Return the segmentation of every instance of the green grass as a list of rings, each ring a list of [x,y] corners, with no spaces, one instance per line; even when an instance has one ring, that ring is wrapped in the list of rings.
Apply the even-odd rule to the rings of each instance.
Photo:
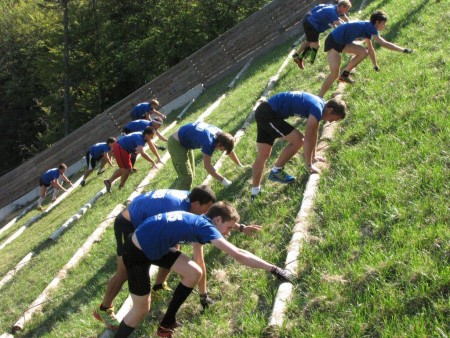
[[[327,154],[332,166],[322,177],[311,229],[311,240],[302,250],[299,260],[300,273],[284,327],[275,333],[267,334],[266,329],[278,283],[267,273],[246,268],[207,245],[205,252],[208,273],[208,290],[214,299],[222,298],[203,314],[195,291],[177,316],[187,324],[176,332],[178,337],[256,337],[266,335],[286,337],[385,336],[417,337],[430,336],[440,337],[449,333],[450,246],[448,202],[449,88],[449,6],[444,1],[374,0],[363,13],[364,19],[375,9],[381,8],[388,12],[390,19],[383,37],[418,51],[410,56],[378,48],[377,52],[381,73],[374,73],[368,59],[358,67],[355,85],[346,88],[345,98],[351,110],[348,118],[342,122]],[[1,251],[0,275],[4,275],[31,249],[40,254],[0,291],[0,331],[7,331],[117,203],[123,203],[147,173],[150,164],[142,160],[137,163],[138,172],[130,177],[125,187],[103,197],[55,243],[50,243],[45,239],[103,187],[102,178],[111,175],[112,167],[100,178],[92,174],[85,188],[76,189],[68,199]],[[256,222],[263,226],[263,232],[254,238],[234,233],[229,239],[235,244],[279,265],[285,264],[285,251],[308,177],[304,169],[302,154],[293,158],[285,169],[297,177],[297,181],[288,187],[264,180],[264,195],[253,204],[249,203],[251,168],[255,155],[256,126],[252,124],[235,150],[246,167],[237,169],[227,158],[220,172],[235,183],[225,190],[217,181],[211,183],[219,198],[231,201],[238,207],[244,222]],[[91,316],[92,310],[101,300],[107,281],[115,269],[113,230],[109,228],[103,237],[52,294],[42,313],[34,318],[18,336],[61,337],[91,337],[100,335],[104,327]],[[292,41],[255,61],[234,89],[225,89],[232,76],[205,91],[195,102],[180,124],[192,122],[226,91],[228,96],[206,121],[234,134],[240,127],[264,89],[268,80],[278,69],[289,51]],[[318,73],[327,71],[326,55],[319,53],[316,63],[301,73],[292,61],[283,73],[273,92],[288,90],[306,90],[317,94],[322,82]],[[154,302],[149,316],[136,331],[136,336],[153,336],[157,323],[167,306],[168,298]],[[166,188],[174,182],[175,174],[170,161],[145,190]],[[0,237],[0,244],[36,213],[32,212]],[[201,183],[206,176],[199,153],[195,184]],[[281,142],[276,144],[268,166],[272,165],[283,146]],[[125,287],[115,302],[117,309],[128,294]],[[174,287],[179,280],[173,274],[168,282]],[[294,123],[304,130],[303,121],[291,119]],[[166,125],[178,114],[170,115]]]

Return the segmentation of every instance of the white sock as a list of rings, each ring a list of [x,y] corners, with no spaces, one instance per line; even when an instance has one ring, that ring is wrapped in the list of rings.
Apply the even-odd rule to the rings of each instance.
[[[275,166],[270,170],[275,173],[282,169],[284,167],[277,167]]]
[[[54,189],[52,199],[53,200],[57,199],[56,198],[56,194],[57,196],[58,190],[56,189]]]
[[[44,199],[41,197],[39,197],[38,202],[38,207],[42,207],[41,206]]]
[[[261,190],[261,186],[257,186],[259,187],[252,187],[251,191],[251,195],[257,195]]]

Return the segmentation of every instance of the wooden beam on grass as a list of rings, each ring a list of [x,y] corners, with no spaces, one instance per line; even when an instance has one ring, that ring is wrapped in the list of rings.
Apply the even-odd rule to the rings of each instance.
[[[58,286],[61,281],[67,276],[68,272],[76,266],[79,262],[91,249],[94,244],[99,241],[101,237],[113,220],[125,207],[119,203],[107,217],[107,219],[101,223],[85,242],[76,252],[72,257],[57,274],[55,278],[51,281],[41,294],[37,297],[35,301],[31,303],[23,315],[15,323],[12,328],[12,334],[23,330],[24,326],[30,321],[34,314],[40,311],[45,303],[49,300],[51,294]]]
[[[77,180],[73,187],[69,188],[67,192],[65,192],[59,197],[47,208],[41,213],[35,216],[29,220],[26,224],[22,226],[3,243],[0,246],[0,250],[1,250],[5,247],[23,234],[25,230],[48,213],[66,198],[80,183],[82,179],[81,177],[79,180]]]

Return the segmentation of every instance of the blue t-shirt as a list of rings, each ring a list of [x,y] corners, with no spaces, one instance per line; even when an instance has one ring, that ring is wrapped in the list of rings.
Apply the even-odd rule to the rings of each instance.
[[[151,260],[157,260],[169,252],[169,249],[180,243],[200,243],[202,244],[209,243],[213,240],[223,238],[219,231],[215,228],[210,219],[203,215],[196,215],[182,211],[176,211],[159,214],[148,218],[139,226],[135,232],[138,241],[146,257]]]
[[[135,120],[135,119],[139,119],[146,116],[145,115],[146,113],[151,111],[152,109],[151,104],[148,102],[144,102],[140,103],[133,108],[130,114],[132,119]]]
[[[53,168],[48,170],[41,176],[41,178],[42,182],[47,185],[49,184],[60,176],[60,173],[58,168]]]
[[[135,153],[136,148],[139,146],[144,146],[146,142],[145,140],[142,132],[136,132],[125,135],[116,142],[129,153]]]
[[[327,6],[322,6],[317,10],[314,11],[314,9],[310,12],[312,13],[307,19],[316,30],[320,33],[325,31],[330,28],[330,24],[334,22],[339,20],[339,18],[336,5],[329,5]]]
[[[165,212],[176,211],[190,211],[190,206],[189,191],[169,189],[160,189],[143,194],[138,196],[129,204],[128,209],[133,226],[136,228],[146,219],[151,216]]]
[[[105,142],[101,143],[99,143],[95,144],[90,147],[89,152],[92,158],[96,160],[100,159],[106,153],[110,151],[110,149],[107,143]]]
[[[322,98],[305,92],[295,91],[289,92],[281,92],[271,97],[268,102],[272,109],[279,114],[279,116],[285,119],[292,116],[300,116],[306,118],[311,114],[319,121],[322,119],[322,113],[326,103]]]
[[[316,6],[311,9],[307,14],[308,15],[314,14],[316,12],[324,7],[329,6],[329,4],[320,4]]]
[[[142,132],[148,126],[152,126],[152,121],[151,121],[144,119],[138,119],[128,123],[124,128],[125,129],[126,128],[130,133],[133,132]]]
[[[367,21],[359,21],[355,22],[348,22],[341,25],[336,28],[330,33],[335,41],[339,44],[342,45],[350,44],[357,39],[370,39],[374,35],[379,35],[378,31],[372,23]]]
[[[222,132],[222,130],[215,126],[208,124],[204,122],[194,122],[194,123],[183,125],[178,131],[178,135],[180,144],[184,147],[190,149],[197,149],[201,148],[202,152],[207,155],[212,156],[214,150],[217,144],[216,135],[220,132]]]

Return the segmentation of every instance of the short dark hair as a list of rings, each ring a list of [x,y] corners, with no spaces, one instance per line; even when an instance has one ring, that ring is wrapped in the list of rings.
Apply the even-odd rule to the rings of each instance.
[[[333,108],[333,110],[331,114],[336,115],[337,115],[343,119],[346,117],[346,113],[347,109],[346,103],[342,100],[338,98],[332,98],[334,99],[330,99],[326,104],[326,107],[329,108]]]
[[[117,140],[113,137],[109,137],[107,140],[107,144],[115,143],[116,141]]]
[[[215,203],[216,201],[216,195],[208,185],[201,185],[192,189],[189,195],[190,202],[195,202],[197,201],[202,205],[206,204],[210,202]]]
[[[58,169],[61,170],[66,170],[67,169],[67,165],[63,163],[61,163],[60,165],[59,163]]]
[[[148,126],[144,129],[143,134],[144,135],[151,135],[155,134],[155,131],[153,127],[152,126]]]
[[[234,139],[232,135],[228,133],[224,132],[218,132],[216,136],[217,143],[225,148],[226,154],[229,154],[234,148]]]
[[[230,203],[221,201],[222,202],[217,202],[211,206],[207,212],[206,211],[206,216],[211,219],[215,218],[215,217],[219,216],[221,217],[223,222],[228,222],[226,221],[234,220],[235,222],[239,222],[240,218],[240,217],[237,211]]]
[[[385,12],[378,10],[380,11],[375,11],[370,17],[370,21],[373,25],[374,24],[378,21],[385,22],[388,20],[387,14]]]

